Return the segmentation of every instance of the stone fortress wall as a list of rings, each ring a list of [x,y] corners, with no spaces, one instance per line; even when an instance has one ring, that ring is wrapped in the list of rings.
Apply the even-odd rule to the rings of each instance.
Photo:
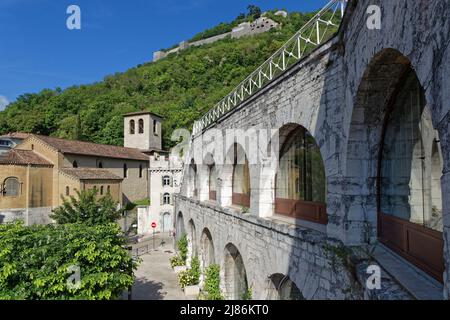
[[[170,54],[179,52],[186,49],[190,47],[195,47],[213,43],[220,40],[230,37],[230,38],[235,39],[240,38],[246,36],[251,36],[266,32],[270,30],[279,26],[279,24],[271,19],[264,16],[264,13],[262,16],[253,22],[244,22],[240,24],[236,27],[230,32],[229,32],[193,42],[184,41],[180,42],[179,46],[170,50],[166,51],[158,51],[154,52],[153,57],[153,62],[155,62],[166,57]],[[284,11],[279,11],[274,14],[286,17],[287,13]]]

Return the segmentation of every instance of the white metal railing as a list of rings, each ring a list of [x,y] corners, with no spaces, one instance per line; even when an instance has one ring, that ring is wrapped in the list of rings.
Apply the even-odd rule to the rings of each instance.
[[[292,37],[278,50],[258,68],[244,80],[230,93],[220,101],[199,120],[194,122],[193,135],[200,133],[203,129],[215,122],[228,112],[235,108],[258,91],[283,73],[312,50],[327,40],[331,33],[337,30],[344,14],[347,0],[332,0],[310,20]]]

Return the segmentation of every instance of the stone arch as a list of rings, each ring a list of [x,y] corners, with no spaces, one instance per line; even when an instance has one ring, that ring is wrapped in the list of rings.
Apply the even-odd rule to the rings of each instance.
[[[188,223],[188,232],[187,236],[188,242],[187,266],[190,266],[191,262],[194,257],[198,255],[197,245],[196,230],[195,224],[193,220],[194,219],[190,219]]]
[[[297,286],[289,277],[289,276],[278,273],[271,275],[268,279],[268,283],[267,296],[266,300],[305,300],[301,292]]]
[[[176,221],[176,234],[175,232],[176,239],[177,241],[181,239],[186,233],[184,221],[183,215],[181,211],[177,214]]]
[[[326,172],[321,150],[312,134],[303,126],[293,123],[287,123],[279,129],[278,142],[278,147],[272,146],[272,140],[270,148],[275,152],[278,152],[276,168],[273,179],[274,191],[274,213],[290,217],[322,224],[326,225],[328,220],[326,209],[327,185]]]
[[[436,136],[432,120],[432,109],[426,102],[425,91],[409,59],[396,49],[387,48],[375,55],[365,71],[355,97],[346,150],[344,198],[342,202],[344,215],[341,223],[345,226],[344,243],[356,245],[368,242],[380,241],[438,279],[442,280],[443,263],[442,252],[443,243],[442,234],[433,230],[423,231],[417,227],[419,210],[425,216],[425,208],[428,204],[425,198],[428,188],[423,180],[429,169],[424,164],[428,153],[424,145],[433,140]]]
[[[200,241],[200,265],[201,273],[200,282],[201,286],[203,285],[204,275],[206,269],[211,265],[215,264],[215,256],[214,245],[213,241],[212,236],[208,228],[204,228],[202,234]]]
[[[223,266],[223,279],[221,282],[225,296],[228,300],[241,300],[244,296],[248,290],[248,283],[246,271],[243,260],[242,256],[236,246],[231,243],[228,243],[225,248]]]
[[[346,147],[345,168],[345,180],[344,198],[342,202],[342,210],[347,213],[340,223],[345,224],[350,232],[345,233],[344,243],[357,245],[370,241],[375,241],[377,236],[377,192],[378,156],[380,152],[380,142],[382,137],[383,123],[388,107],[389,101],[411,68],[409,59],[396,50],[389,48],[376,54],[368,66],[361,79],[354,101]]]

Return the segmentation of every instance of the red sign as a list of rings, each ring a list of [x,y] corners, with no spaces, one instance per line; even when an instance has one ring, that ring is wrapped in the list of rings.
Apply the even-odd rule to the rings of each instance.
[[[157,225],[156,222],[152,222],[151,225],[151,226],[153,229],[156,228]]]

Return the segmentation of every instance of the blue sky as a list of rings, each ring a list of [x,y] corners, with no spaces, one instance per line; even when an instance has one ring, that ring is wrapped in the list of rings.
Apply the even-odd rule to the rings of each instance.
[[[66,87],[77,84],[87,84],[101,80],[107,75],[126,70],[141,63],[151,61],[153,52],[190,38],[196,33],[222,22],[231,21],[250,4],[258,5],[263,10],[278,8],[284,8],[290,11],[311,11],[326,5],[327,0],[229,0],[223,1],[209,0],[43,0],[0,0],[0,110],[9,102],[14,101],[20,94],[38,92],[45,88]],[[67,7],[73,3],[81,8],[81,30],[68,30],[66,26]]]

